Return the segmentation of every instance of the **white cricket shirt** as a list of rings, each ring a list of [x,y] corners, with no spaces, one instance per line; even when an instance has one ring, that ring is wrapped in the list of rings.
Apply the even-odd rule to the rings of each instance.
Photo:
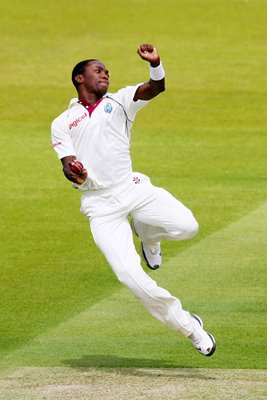
[[[77,98],[71,100],[70,104],[67,110],[57,117],[52,123],[52,143],[59,159],[72,155],[76,156],[77,160],[82,162],[88,173],[88,177],[85,183],[78,187],[83,190],[106,188],[120,183],[127,179],[132,173],[132,164],[130,156],[130,130],[134,121],[137,111],[144,107],[148,102],[140,100],[134,102],[133,98],[137,89],[141,84],[134,86],[128,86],[113,94],[107,93],[94,109],[90,116],[87,109],[83,105],[79,103]]]

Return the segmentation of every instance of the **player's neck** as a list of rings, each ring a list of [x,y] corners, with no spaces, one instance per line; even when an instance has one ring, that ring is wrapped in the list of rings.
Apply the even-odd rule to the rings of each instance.
[[[84,101],[89,104],[93,106],[97,104],[102,97],[98,97],[94,96],[95,97],[87,96],[79,96],[79,100],[82,101]]]
[[[79,90],[78,95],[79,100],[84,100],[89,104],[93,106],[98,103],[98,102],[102,97],[102,95],[100,94],[92,93],[94,92],[89,93],[85,91],[80,91]]]

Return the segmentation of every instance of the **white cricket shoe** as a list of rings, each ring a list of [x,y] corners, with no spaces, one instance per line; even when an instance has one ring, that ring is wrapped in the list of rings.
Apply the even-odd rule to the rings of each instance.
[[[188,337],[191,341],[194,347],[202,354],[206,356],[210,356],[215,353],[216,347],[216,343],[214,337],[203,329],[203,323],[200,317],[196,315],[192,314],[191,315],[194,320],[194,332]]]
[[[143,257],[146,263],[149,268],[154,270],[158,269],[161,265],[162,261],[161,250],[160,242],[152,246],[147,244],[143,242],[141,242],[141,249]]]
[[[161,265],[162,261],[161,250],[160,242],[154,245],[149,245],[144,242],[141,242],[141,251],[144,259],[146,263],[149,268],[154,270],[158,269]],[[132,219],[130,224],[133,232],[138,238],[138,234],[135,227],[134,223],[134,219]]]

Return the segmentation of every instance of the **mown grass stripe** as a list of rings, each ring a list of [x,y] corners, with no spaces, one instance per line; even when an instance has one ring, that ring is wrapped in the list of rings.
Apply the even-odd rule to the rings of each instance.
[[[265,284],[262,278],[264,272],[265,258],[262,251],[266,236],[266,229],[264,220],[267,215],[267,202],[248,215],[224,229],[217,232],[169,260],[159,271],[153,273],[159,284],[170,289],[181,298],[185,307],[190,306],[190,311],[199,312],[203,318],[207,328],[215,334],[218,344],[218,352],[209,360],[194,353],[190,343],[149,316],[125,288],[93,305],[83,312],[38,337],[29,344],[11,353],[2,360],[1,367],[36,366],[56,366],[62,364],[72,367],[182,367],[232,368],[262,368],[266,365],[263,323]]]

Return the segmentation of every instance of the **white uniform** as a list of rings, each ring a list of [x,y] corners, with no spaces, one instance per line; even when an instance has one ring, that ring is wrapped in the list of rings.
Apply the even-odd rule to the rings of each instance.
[[[137,111],[147,104],[147,101],[143,101],[133,102],[132,99],[138,86],[128,87],[120,90],[114,94],[106,94],[101,102],[99,103],[90,116],[87,109],[75,99],[71,100],[68,110],[63,113],[52,122],[52,139],[53,145],[60,159],[66,156],[75,155],[79,161],[81,161],[88,172],[88,178],[86,184],[82,186],[83,190],[104,188],[113,186],[126,180],[132,174],[132,166],[129,149],[130,145],[130,130]]]
[[[81,212],[89,218],[91,229],[95,242],[104,254],[119,280],[128,287],[135,296],[139,299],[152,315],[173,329],[188,337],[193,331],[193,323],[190,314],[182,309],[180,301],[166,290],[158,286],[142,268],[140,258],[134,246],[131,228],[128,222],[128,216],[132,214],[140,240],[151,245],[163,240],[182,240],[192,236],[198,231],[198,225],[191,211],[164,189],[153,186],[148,177],[142,174],[133,172],[130,155],[130,130],[137,111],[146,105],[147,101],[132,101],[138,85],[124,88],[113,94],[106,94],[90,115],[87,109],[74,98],[71,102],[69,108],[52,122],[52,143],[60,159],[71,155],[76,156],[77,160],[82,162],[88,173],[88,177],[85,183],[79,187],[83,192],[81,202]]]

